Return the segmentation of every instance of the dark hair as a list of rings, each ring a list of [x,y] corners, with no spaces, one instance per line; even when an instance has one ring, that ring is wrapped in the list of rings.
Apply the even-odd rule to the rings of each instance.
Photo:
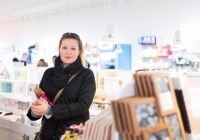
[[[45,62],[44,59],[40,59],[39,61]]]
[[[37,66],[39,66],[39,62],[43,62],[44,66],[48,66],[48,64],[43,60],[45,59],[40,59],[38,62]]]
[[[17,58],[13,58],[13,62],[18,62],[19,60]]]
[[[84,50],[82,42],[78,34],[74,33],[66,32],[68,33],[64,33],[61,38],[59,42],[59,46],[58,51],[58,53],[61,46],[62,40],[65,39],[74,39],[78,41],[78,44],[80,52],[80,57],[82,61],[82,65],[85,66],[85,63]],[[59,55],[60,57],[60,52]]]
[[[55,55],[51,58],[57,58],[57,56]]]

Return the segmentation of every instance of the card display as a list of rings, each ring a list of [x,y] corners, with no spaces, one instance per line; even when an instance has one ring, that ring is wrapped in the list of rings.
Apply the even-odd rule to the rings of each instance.
[[[36,81],[40,81],[41,80],[44,73],[47,68],[43,67],[45,68],[39,67],[35,70],[34,75],[34,76],[33,80]]]
[[[84,132],[82,139],[85,140],[115,140],[115,137],[114,124],[112,112],[110,107],[102,111],[99,115],[95,116],[87,121],[86,120]]]
[[[172,131],[172,136],[174,139],[175,140],[183,140],[183,138],[181,132],[180,126],[179,122],[180,122],[178,119],[177,114],[174,114],[166,116],[167,121],[170,125],[170,127]]]
[[[157,110],[156,107],[155,103],[147,103],[149,104],[145,104],[137,105],[136,108],[136,117],[138,121],[140,128],[144,128],[149,126],[153,126],[159,123]]]
[[[169,126],[168,124],[164,124],[159,126],[153,127],[152,128],[147,130],[148,131],[143,132],[143,138],[141,139],[146,140],[173,140],[171,131],[170,130]]]
[[[13,91],[13,83],[9,82],[1,82],[1,92],[4,93],[12,93]]]
[[[156,77],[157,86],[158,84],[159,94],[160,100],[163,112],[164,111],[173,110],[175,107],[173,102],[172,93],[171,93],[169,88],[168,79],[165,77],[158,77],[157,79]]]
[[[16,91],[15,89],[15,95],[19,95],[23,97],[27,97],[27,94],[26,89],[27,91],[26,86],[26,81],[17,81],[19,82],[15,82],[15,87]]]
[[[30,104],[30,102],[20,101],[15,100],[17,99],[3,98],[1,102],[2,102],[1,105],[8,107],[9,107],[22,110],[27,110],[29,108]]]
[[[28,97],[31,97],[31,101],[34,102],[37,98],[35,94],[34,90],[36,86],[37,85],[33,83],[29,83],[28,86]]]
[[[191,133],[195,135],[199,135],[200,133],[200,124],[199,126],[200,118],[200,108],[199,110],[200,102],[200,95],[199,97],[200,89],[200,77],[178,77],[171,80],[173,80],[173,84],[176,90],[177,99],[179,99],[179,107],[181,111],[182,119],[184,122],[184,127],[186,131],[186,132]]]
[[[122,134],[124,140],[186,140],[186,137],[181,117],[177,102],[176,97],[171,78],[169,77],[169,73],[165,72],[141,72],[133,74],[135,91],[135,96],[120,99],[112,101],[111,105],[114,116],[114,120],[116,125],[116,130]]]
[[[156,98],[158,102],[159,106],[159,111],[163,117],[164,116],[165,116],[175,112],[178,110],[178,105],[176,99],[176,97],[174,89],[172,82],[172,81],[169,76],[169,73],[165,72],[149,72],[150,80],[151,80],[151,84],[153,87],[153,94]]]
[[[163,130],[155,133],[150,134],[149,136],[149,140],[169,140],[170,139],[168,134],[167,130]]]
[[[27,78],[27,72],[25,71],[15,71],[14,76],[15,74],[15,80],[20,80],[18,79],[22,80],[26,80]]]
[[[5,68],[1,71],[0,75],[2,75],[6,78],[4,79],[10,79],[10,77],[11,79],[10,74],[6,68]]]
[[[117,131],[124,133],[134,134],[137,136],[138,136],[144,131],[150,127],[159,125],[161,122],[162,124],[161,120],[158,110],[157,104],[154,97],[145,97],[141,98],[137,97],[128,97],[130,98],[125,98],[117,100],[111,102],[111,106],[113,111],[114,116],[118,116],[113,118],[115,118],[116,127]]]

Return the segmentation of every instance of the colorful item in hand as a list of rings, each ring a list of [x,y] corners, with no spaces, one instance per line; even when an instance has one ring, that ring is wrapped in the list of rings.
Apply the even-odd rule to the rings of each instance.
[[[40,99],[45,99],[48,103],[48,104],[52,106],[53,104],[46,96],[45,94],[40,94]]]
[[[47,97],[45,94],[45,93],[42,89],[38,87],[38,84],[37,84],[34,90],[35,93],[37,97],[41,99],[45,99],[48,103],[48,104],[52,106],[53,104]]]

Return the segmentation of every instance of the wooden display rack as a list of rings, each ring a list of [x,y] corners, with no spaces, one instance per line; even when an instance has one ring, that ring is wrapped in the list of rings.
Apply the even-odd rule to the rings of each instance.
[[[145,72],[141,73],[137,73],[133,75],[134,79],[134,85],[136,93],[136,96],[117,100],[111,102],[112,111],[113,111],[116,130],[122,133],[124,140],[146,140],[151,138],[149,137],[155,137],[158,135],[165,135],[165,137],[171,140],[180,140],[178,139],[186,140],[186,136],[185,134],[182,120],[178,106],[172,83],[168,73],[162,72]],[[162,132],[164,134],[159,134]]]

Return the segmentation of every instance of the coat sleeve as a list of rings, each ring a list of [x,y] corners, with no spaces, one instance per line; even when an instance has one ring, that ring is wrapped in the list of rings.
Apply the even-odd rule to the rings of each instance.
[[[39,119],[42,117],[38,117],[36,118],[31,115],[31,107],[30,107],[27,113],[27,117],[31,120],[34,121]],[[42,84],[44,80],[44,78],[49,72],[48,73],[49,69],[47,69],[44,73],[39,85],[40,88],[42,88]]]
[[[78,117],[86,114],[87,113],[88,113],[89,108],[93,100],[95,94],[96,88],[95,80],[93,72],[90,69],[90,72],[85,76],[84,77],[81,83],[80,94],[79,92],[78,98],[75,102],[68,104],[56,104],[51,107],[53,115],[55,120],[61,120],[74,117]]]
[[[29,108],[27,115],[27,116],[31,121],[35,121],[41,118],[43,116],[37,117],[36,118],[32,116],[31,112],[31,108]]]

